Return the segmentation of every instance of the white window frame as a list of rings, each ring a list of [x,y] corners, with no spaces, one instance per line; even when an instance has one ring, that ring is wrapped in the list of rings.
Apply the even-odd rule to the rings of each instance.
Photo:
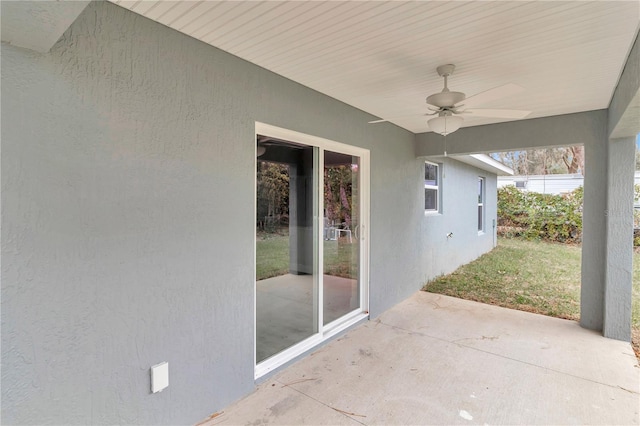
[[[428,161],[425,161],[425,168],[427,164],[431,165],[436,167],[436,185],[428,185],[425,181],[424,185],[424,189],[430,189],[436,191],[436,209],[425,209],[425,215],[432,215],[441,214],[441,188],[442,164],[432,162]],[[424,176],[425,169],[422,170]]]
[[[479,193],[475,195],[478,195],[477,213],[478,233],[479,235],[484,234],[485,230],[485,205],[486,183],[486,179],[480,175],[478,178]]]

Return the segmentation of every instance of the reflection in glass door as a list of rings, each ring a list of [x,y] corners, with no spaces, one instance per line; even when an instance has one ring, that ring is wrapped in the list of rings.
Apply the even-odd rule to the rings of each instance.
[[[316,148],[258,136],[258,154],[257,169],[256,279],[256,362],[260,362],[302,341],[318,332],[317,309],[318,304],[317,253],[317,233],[314,229],[314,219],[317,215],[317,180],[315,174],[318,153]]]
[[[323,324],[328,324],[360,307],[360,287],[359,283],[360,247],[359,237],[360,225],[360,162],[359,157],[330,151],[324,151],[324,191],[323,268]]]

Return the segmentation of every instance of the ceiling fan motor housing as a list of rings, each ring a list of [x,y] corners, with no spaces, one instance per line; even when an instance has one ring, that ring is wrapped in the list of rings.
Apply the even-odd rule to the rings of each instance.
[[[444,78],[444,87],[441,92],[427,97],[426,103],[441,108],[452,109],[456,104],[462,102],[466,96],[463,92],[453,92],[448,89],[447,84],[447,78],[455,71],[455,65],[451,64],[448,64],[437,67],[437,73]]]
[[[457,104],[465,99],[465,94],[461,92],[453,92],[446,89],[441,92],[431,95],[426,99],[426,103],[440,108],[453,108]]]

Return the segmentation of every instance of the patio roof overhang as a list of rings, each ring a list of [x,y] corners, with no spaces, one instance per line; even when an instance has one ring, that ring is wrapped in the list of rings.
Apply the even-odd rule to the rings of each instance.
[[[440,65],[452,62],[457,67],[449,82],[450,88],[470,95],[507,83],[516,83],[525,89],[522,93],[494,101],[482,107],[531,110],[530,119],[608,108],[640,25],[640,3],[620,1],[608,2],[408,2],[251,2],[245,5],[234,2],[183,2],[110,0],[119,5],[381,118],[392,118],[393,123],[415,133],[428,132],[425,97],[441,90],[443,82],[434,70]],[[502,122],[508,120],[465,116],[464,127]]]
[[[638,131],[640,97],[637,90],[619,90],[620,95],[613,97],[616,86],[637,87],[638,62],[625,64],[637,35],[640,19],[640,3],[624,1],[602,2],[376,2],[198,1],[138,1],[110,0],[121,6],[369,113],[374,117],[393,118],[391,122],[416,134],[428,132],[425,97],[442,89],[442,79],[434,72],[437,65],[455,63],[457,68],[449,83],[450,87],[470,95],[507,83],[516,83],[525,89],[522,93],[494,101],[482,107],[531,110],[529,119],[605,109],[611,104],[613,113],[609,122],[612,138]],[[76,2],[18,2],[2,2],[2,12],[14,25],[2,29],[2,41],[42,52],[48,50],[88,2]],[[493,118],[465,117],[463,128],[507,121]]]

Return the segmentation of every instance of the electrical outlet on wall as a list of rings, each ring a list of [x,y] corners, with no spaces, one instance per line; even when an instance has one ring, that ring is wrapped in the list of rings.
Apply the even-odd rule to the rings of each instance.
[[[151,389],[152,393],[156,393],[161,391],[166,388],[169,384],[169,377],[168,362],[163,362],[156,365],[152,366],[150,370],[151,378]]]

